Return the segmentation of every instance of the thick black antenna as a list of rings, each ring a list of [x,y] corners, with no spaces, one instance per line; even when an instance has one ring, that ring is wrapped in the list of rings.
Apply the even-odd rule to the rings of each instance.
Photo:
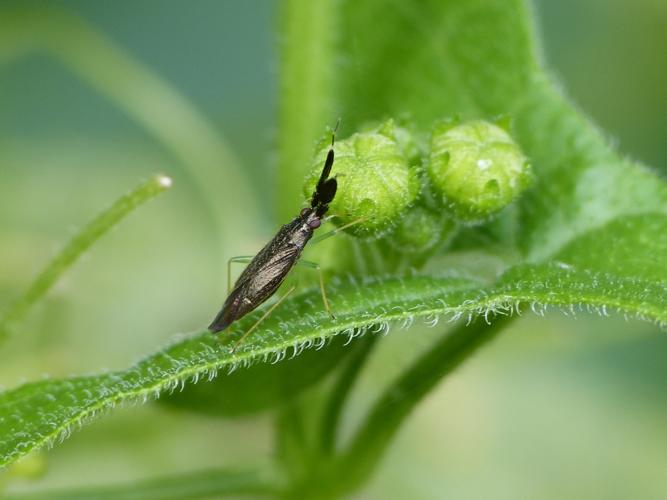
[[[327,154],[324,166],[311,200],[311,208],[318,208],[318,214],[323,215],[327,209],[326,205],[334,198],[337,187],[336,178],[328,179],[334,162],[334,152],[335,136],[341,121],[339,117],[332,132],[331,145]]]
[[[329,176],[332,167],[334,162],[334,152],[335,136],[341,121],[339,117],[332,132],[331,145],[326,158],[325,162],[324,167],[317,185],[318,188],[322,186]]]

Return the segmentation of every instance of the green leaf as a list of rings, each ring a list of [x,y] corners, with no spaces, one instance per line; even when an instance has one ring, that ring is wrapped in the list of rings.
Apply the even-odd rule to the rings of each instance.
[[[430,126],[433,120],[454,116],[483,118],[507,110],[526,88],[536,67],[532,53],[528,22],[521,2],[513,0],[474,0],[463,2],[452,0],[428,0],[417,2],[384,2],[373,0],[365,2],[347,1],[344,8],[345,17],[341,27],[345,32],[342,49],[345,54],[341,92],[346,109],[345,117],[356,124],[386,116],[407,116],[425,128]]]
[[[436,120],[451,116],[473,119],[506,115],[512,118],[519,142],[530,158],[537,175],[536,186],[522,199],[519,238],[524,255],[532,261],[547,260],[569,241],[622,215],[654,213],[667,215],[667,186],[653,173],[638,164],[623,159],[614,152],[600,132],[573,108],[551,82],[537,57],[530,25],[530,15],[522,0],[474,0],[463,2],[452,0],[427,0],[413,3],[372,1],[346,3],[342,27],[346,32],[342,49],[345,55],[341,93],[345,108],[344,116],[356,126],[388,116],[407,116],[426,132]],[[640,228],[626,228],[631,232]]]
[[[417,2],[389,2],[373,0],[362,2],[344,1],[339,25],[340,65],[336,94],[343,107],[344,126],[354,128],[389,117],[405,117],[426,133],[435,122],[445,117],[460,116],[466,119],[486,119],[500,115],[511,116],[518,141],[530,158],[537,180],[515,208],[517,223],[509,224],[514,235],[502,242],[518,254],[515,265],[544,264],[536,282],[520,284],[526,299],[546,282],[559,281],[561,268],[576,274],[579,282],[595,287],[594,276],[603,275],[608,287],[597,291],[610,306],[622,307],[629,301],[642,301],[642,290],[654,290],[652,319],[664,316],[667,275],[667,184],[645,167],[620,157],[596,128],[572,106],[553,83],[538,56],[531,27],[531,16],[522,0],[474,0],[463,2],[452,0],[428,0]],[[572,304],[579,302],[577,293],[570,294]],[[303,176],[308,166],[300,167]]]
[[[391,116],[406,116],[425,132],[438,120],[451,115],[471,119],[511,116],[517,139],[528,155],[536,174],[536,182],[515,208],[518,222],[511,225],[513,237],[502,242],[517,253],[515,272],[509,271],[503,282],[522,278],[512,286],[527,300],[540,300],[547,287],[575,277],[581,288],[567,293],[572,304],[580,302],[586,294],[595,294],[609,306],[623,308],[632,306],[651,311],[649,317],[663,322],[667,303],[667,184],[649,169],[618,156],[600,132],[566,100],[549,78],[535,47],[530,13],[523,0],[469,0],[427,0],[419,2],[370,1],[345,3],[342,41],[343,63],[340,93],[347,120],[357,125]],[[524,280],[527,263],[542,265],[532,269]]]
[[[160,402],[175,407],[211,415],[235,417],[258,412],[270,408],[283,405],[297,397],[302,391],[317,383],[333,369],[349,351],[344,344],[346,339],[336,336],[325,350],[306,350],[298,357],[287,359],[280,363],[274,364],[258,363],[246,369],[238,370],[223,377],[218,377],[209,383],[190,385],[183,390],[160,398]]]
[[[229,495],[236,497],[240,495],[250,495],[254,498],[269,496],[275,496],[276,489],[264,475],[258,471],[250,470],[207,470],[187,474],[157,478],[126,484],[98,486],[75,489],[50,490],[41,492],[2,496],[7,500],[145,500],[192,499],[209,498]]]
[[[276,362],[312,346],[321,347],[334,335],[341,334],[355,337],[370,325],[379,325],[376,330],[385,330],[389,321],[410,322],[418,317],[435,323],[440,315],[448,315],[452,318],[469,317],[480,314],[488,318],[496,312],[505,314],[517,309],[520,302],[529,301],[541,307],[550,304],[567,307],[574,302],[583,306],[602,308],[608,305],[608,298],[603,292],[616,283],[603,275],[591,275],[582,283],[577,273],[549,266],[526,266],[512,271],[489,289],[480,288],[479,283],[468,279],[423,277],[356,280],[333,284],[331,292],[337,320],[332,320],[324,310],[313,309],[312,304],[320,298],[318,289],[289,300],[271,316],[233,353],[229,345],[262,314],[259,310],[240,321],[234,334],[216,337],[207,332],[191,335],[140,362],[126,371],[59,380],[47,380],[27,384],[0,394],[0,465],[6,465],[35,449],[68,436],[71,431],[104,411],[124,402],[149,399],[182,386],[186,383],[214,377],[221,370],[232,370],[256,361]],[[659,308],[653,290],[642,289],[643,284],[628,285],[623,309],[658,321],[667,321],[667,311]],[[532,283],[533,289],[526,290],[523,283]]]
[[[215,376],[220,369],[233,370],[243,364],[258,360],[275,361],[287,355],[288,348],[299,350],[321,341],[323,345],[327,338],[340,330],[353,329],[373,322],[382,311],[382,305],[394,301],[400,305],[401,282],[395,282],[389,287],[376,286],[379,293],[367,298],[357,286],[341,286],[336,290],[338,321],[334,324],[325,312],[312,313],[311,301],[317,298],[316,292],[290,300],[290,305],[280,308],[234,353],[221,340],[232,341],[258,318],[258,313],[252,314],[239,323],[236,335],[214,336],[207,332],[197,334],[180,341],[123,372],[59,380],[46,380],[26,385],[0,395],[0,465],[7,464],[35,448],[64,437],[76,426],[93,417],[100,412],[128,400],[145,399],[159,395],[163,390],[174,390],[186,381]],[[454,293],[470,287],[470,283],[462,280],[447,280],[439,284],[443,293]],[[391,314],[400,317],[413,314],[400,309]],[[417,298],[417,305],[428,306]]]

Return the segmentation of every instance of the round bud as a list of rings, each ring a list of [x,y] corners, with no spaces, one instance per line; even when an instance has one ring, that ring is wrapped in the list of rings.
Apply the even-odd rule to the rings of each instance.
[[[357,236],[378,236],[394,225],[418,195],[420,184],[417,168],[410,165],[400,144],[397,139],[393,122],[389,121],[371,130],[357,133],[344,140],[337,141],[335,145],[335,158],[330,177],[336,177],[338,185],[336,194],[329,206],[329,214],[337,216],[333,220],[338,227],[363,218],[363,222],[351,226],[347,231]],[[310,199],[320,176],[329,147],[325,145],[316,155],[310,172],[304,186],[304,194]]]
[[[483,121],[475,121],[458,125],[442,124],[435,128],[432,135],[428,174],[436,196],[440,197],[453,216],[470,225],[483,222],[512,202],[530,184],[532,177],[530,166],[520,148],[514,141],[508,132],[499,126]]]
[[[431,251],[439,245],[444,245],[455,235],[458,225],[451,217],[441,211],[436,211],[420,205],[410,208],[397,225],[392,233],[386,237],[389,244],[396,250],[402,253],[421,254]]]

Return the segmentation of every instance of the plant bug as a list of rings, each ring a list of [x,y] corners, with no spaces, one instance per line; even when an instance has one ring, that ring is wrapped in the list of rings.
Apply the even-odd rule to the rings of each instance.
[[[291,270],[297,263],[305,246],[312,237],[315,230],[320,227],[331,202],[334,198],[337,190],[337,181],[335,177],[329,178],[334,161],[334,146],[337,124],[332,134],[331,145],[327,155],[321,175],[311,198],[310,206],[302,209],[297,217],[281,227],[275,236],[253,258],[236,258],[229,261],[243,262],[248,259],[249,263],[239,277],[209,329],[213,333],[219,332],[258,307],[275,293]],[[235,347],[255,329],[296,287],[293,286],[274,304],[264,314],[236,343]],[[321,270],[318,264],[302,261],[302,263],[315,268],[319,274],[321,292],[325,309],[333,317],[326,294]],[[334,231],[342,230],[345,226]]]

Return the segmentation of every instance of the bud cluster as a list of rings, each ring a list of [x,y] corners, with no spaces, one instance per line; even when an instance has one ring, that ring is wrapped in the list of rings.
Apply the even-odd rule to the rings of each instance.
[[[338,179],[338,191],[329,208],[336,225],[340,226],[361,220],[347,229],[349,233],[361,237],[386,237],[392,247],[404,252],[424,253],[451,239],[459,224],[474,225],[486,222],[519,197],[532,181],[531,168],[525,156],[505,126],[481,120],[463,123],[443,122],[436,125],[427,139],[389,120],[379,125],[370,127],[336,143],[334,164],[331,175]],[[328,145],[324,144],[316,156],[304,187],[306,196],[313,192],[328,150]]]

